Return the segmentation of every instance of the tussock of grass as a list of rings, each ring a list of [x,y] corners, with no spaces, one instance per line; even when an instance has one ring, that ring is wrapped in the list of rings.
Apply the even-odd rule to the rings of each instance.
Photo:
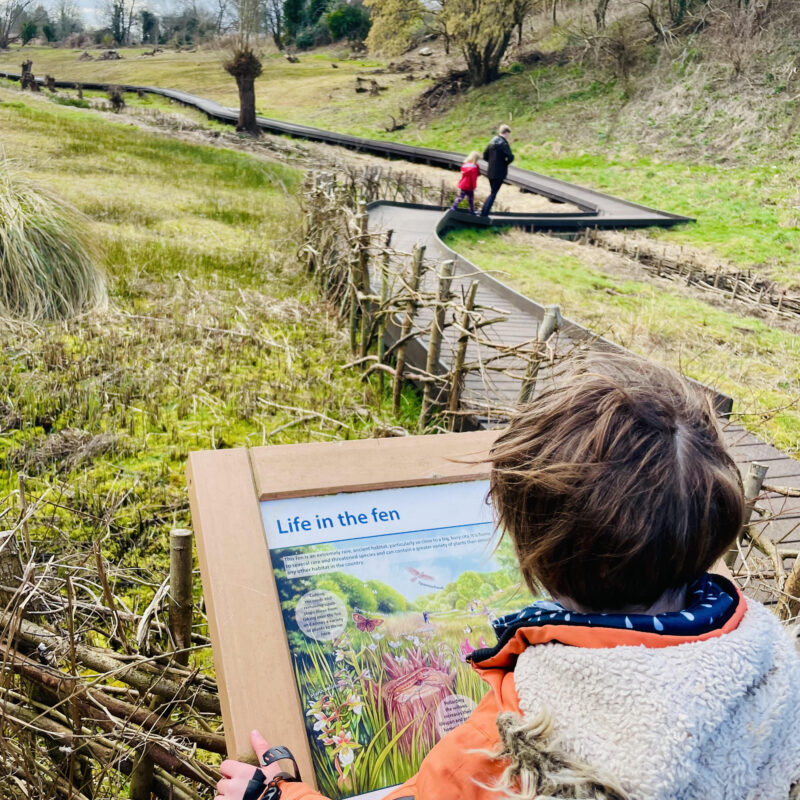
[[[107,299],[104,275],[94,260],[89,242],[87,218],[49,193],[22,178],[8,162],[0,162],[0,317],[29,320],[66,319],[104,305]]]

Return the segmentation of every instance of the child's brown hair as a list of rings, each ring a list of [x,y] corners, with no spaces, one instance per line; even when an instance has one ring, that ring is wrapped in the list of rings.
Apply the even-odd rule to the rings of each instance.
[[[667,590],[682,587],[703,573],[728,549],[744,523],[744,500],[740,474],[723,442],[709,397],[673,372],[631,356],[602,355],[587,360],[521,410],[495,444],[489,456],[493,464],[490,493],[499,526],[512,537],[524,577],[532,589],[539,583],[553,594],[568,597],[587,609],[598,611],[649,606]]]

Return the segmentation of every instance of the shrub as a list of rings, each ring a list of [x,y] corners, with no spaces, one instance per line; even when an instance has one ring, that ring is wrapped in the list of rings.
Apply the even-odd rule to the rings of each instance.
[[[27,21],[21,26],[20,37],[23,45],[25,45],[32,39],[36,37],[38,29],[37,24],[32,21]]]
[[[7,319],[39,320],[68,318],[106,304],[105,276],[94,261],[88,238],[87,218],[43,190],[20,178],[6,161],[0,165],[0,317]]]
[[[316,25],[304,28],[297,35],[295,41],[297,48],[302,50],[331,43],[330,33],[327,25],[321,20]]]
[[[368,12],[360,6],[341,3],[325,16],[325,20],[333,39],[338,40],[345,38],[349,41],[363,41],[370,29],[370,17]]]

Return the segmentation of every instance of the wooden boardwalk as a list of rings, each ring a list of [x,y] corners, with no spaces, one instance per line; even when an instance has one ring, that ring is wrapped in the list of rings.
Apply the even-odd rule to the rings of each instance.
[[[370,230],[375,233],[393,230],[392,247],[400,252],[411,253],[415,245],[425,245],[427,258],[435,262],[450,259],[456,262],[456,276],[451,287],[454,293],[464,292],[472,280],[479,280],[478,304],[504,311],[509,318],[486,329],[494,340],[506,345],[517,345],[534,338],[544,312],[544,307],[512,290],[453,251],[442,242],[438,232],[443,224],[443,211],[438,208],[378,202],[369,207]],[[748,432],[738,424],[728,422],[724,425],[726,438],[743,476],[751,462],[756,461],[768,467],[765,483],[800,490],[800,463]],[[793,555],[800,547],[800,498],[765,492],[759,499],[751,524]],[[482,403],[488,402],[495,408],[512,408],[516,403],[520,386],[519,377],[501,375],[486,380],[474,371],[467,379],[464,396],[467,405],[473,402],[479,416]],[[559,334],[559,347],[566,350],[575,339],[585,339],[590,334],[581,326],[566,320]],[[445,370],[452,362],[457,335],[449,328],[444,335],[440,367]],[[419,339],[408,355],[415,365],[424,369],[427,352],[425,342]],[[490,352],[471,344],[466,360],[474,362]],[[428,269],[422,289],[434,290],[436,269]],[[430,310],[426,318],[423,310],[418,321],[419,328],[423,329],[430,323]],[[515,365],[512,360],[508,369],[521,373],[520,364]],[[602,346],[615,346],[601,340]]]

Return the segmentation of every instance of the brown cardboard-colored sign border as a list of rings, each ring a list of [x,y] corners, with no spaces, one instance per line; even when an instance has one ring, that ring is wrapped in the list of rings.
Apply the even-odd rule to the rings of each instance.
[[[259,505],[264,500],[487,479],[490,466],[484,461],[497,435],[496,430],[467,433],[279,446],[191,453],[187,469],[190,502],[229,757],[245,760],[253,758],[248,736],[253,728],[259,729],[271,744],[283,744],[294,752],[303,775],[310,782],[313,770],[301,704],[297,691]]]

